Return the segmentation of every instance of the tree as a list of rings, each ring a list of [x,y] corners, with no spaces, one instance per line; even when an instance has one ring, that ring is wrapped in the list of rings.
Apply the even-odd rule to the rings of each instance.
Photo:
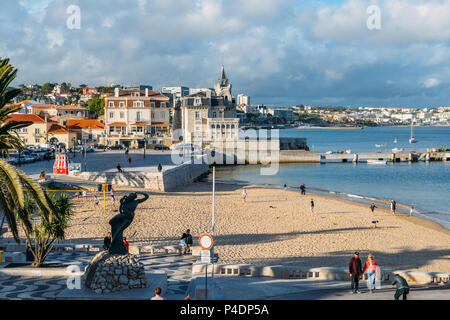
[[[25,193],[31,198],[36,206],[44,215],[49,216],[53,214],[46,197],[40,186],[34,181],[20,170],[1,159],[0,160],[0,212],[3,216],[0,225],[0,231],[5,220],[7,221],[14,238],[18,242],[20,241],[16,218],[20,218],[24,213],[25,207]],[[17,133],[14,133],[15,130],[25,127],[31,124],[30,122],[5,122],[10,114],[19,110],[20,106],[15,105],[5,106],[9,101],[13,99],[21,93],[21,89],[10,89],[9,84],[13,81],[18,71],[9,64],[9,59],[0,59],[0,152],[8,151],[11,148],[23,148],[23,143]]]
[[[43,84],[41,90],[41,95],[44,96],[48,94],[54,89],[54,85],[48,82],[47,82]]]
[[[93,99],[88,102],[88,109],[90,114],[95,115],[96,118],[104,114],[104,99],[98,97]]]
[[[48,211],[42,210],[26,195],[24,209],[19,217],[19,220],[24,230],[26,236],[26,240],[29,248],[34,257],[33,267],[38,267],[42,265],[53,248],[54,244],[56,240],[61,240],[65,238],[65,231],[72,215],[72,206],[66,194],[61,194],[58,199],[54,194],[47,193],[45,196],[51,208],[51,214],[48,214]],[[36,215],[38,219],[34,218]]]

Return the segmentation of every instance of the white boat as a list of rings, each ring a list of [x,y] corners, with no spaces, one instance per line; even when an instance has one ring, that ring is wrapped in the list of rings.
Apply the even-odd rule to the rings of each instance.
[[[418,142],[416,138],[414,137],[413,132],[413,127],[411,124],[411,132],[409,142],[410,144],[415,143],[417,143]]]
[[[394,153],[396,153],[403,152],[403,148],[393,148],[392,151]]]
[[[397,138],[394,139],[394,144],[398,143],[397,142]]]
[[[386,147],[386,144],[375,144],[375,147],[378,148],[382,148]]]
[[[370,164],[386,164],[387,161],[385,160],[367,160],[367,163]]]

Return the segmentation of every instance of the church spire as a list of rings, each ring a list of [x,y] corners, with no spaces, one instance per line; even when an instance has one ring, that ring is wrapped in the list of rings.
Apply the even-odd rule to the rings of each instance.
[[[228,84],[228,79],[225,72],[224,66],[222,64],[221,71],[221,72],[219,80],[219,84],[222,86],[224,86]]]

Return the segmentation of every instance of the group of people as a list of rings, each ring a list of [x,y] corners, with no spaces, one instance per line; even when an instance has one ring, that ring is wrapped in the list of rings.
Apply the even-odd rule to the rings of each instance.
[[[367,285],[370,293],[372,294],[376,289],[377,279],[379,280],[381,275],[380,269],[373,255],[369,254],[363,268],[361,261],[359,257],[359,252],[355,252],[349,263],[349,275],[351,279],[351,293],[362,293],[359,289],[359,281],[367,271]],[[400,296],[403,296],[403,300],[407,300],[407,295],[410,290],[408,283],[405,278],[396,273],[393,280],[392,285],[396,285],[397,290],[394,295],[395,300],[399,300]]]
[[[109,231],[104,239],[104,243],[103,247],[105,251],[109,250],[111,245],[112,238],[111,237],[111,231],[110,233]],[[127,250],[128,253],[129,251],[129,242],[128,242],[126,237],[123,237],[124,244]]]

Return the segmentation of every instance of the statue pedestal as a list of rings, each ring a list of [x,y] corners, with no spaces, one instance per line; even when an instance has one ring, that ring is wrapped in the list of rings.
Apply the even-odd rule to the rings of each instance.
[[[90,263],[83,277],[83,282],[86,287],[98,294],[102,294],[132,289],[145,288],[147,287],[147,279],[145,273],[144,266],[140,263],[137,255],[132,255],[128,254],[124,255],[111,255],[106,250],[97,254]]]

